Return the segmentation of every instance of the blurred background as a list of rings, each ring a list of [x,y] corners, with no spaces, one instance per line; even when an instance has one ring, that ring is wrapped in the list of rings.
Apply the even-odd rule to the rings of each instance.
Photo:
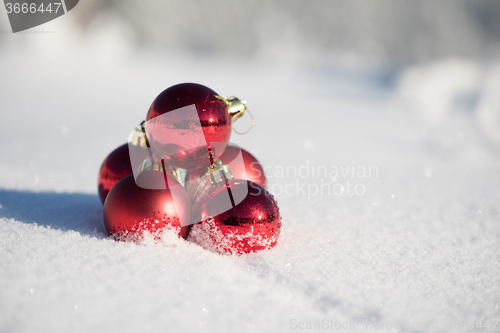
[[[307,63],[333,63],[342,59],[362,59],[390,66],[406,64],[417,61],[428,61],[450,56],[469,57],[486,60],[498,55],[500,38],[500,4],[494,0],[474,1],[462,0],[422,1],[402,2],[394,0],[385,0],[370,2],[360,0],[266,1],[169,1],[165,2],[130,0],[83,0],[74,18],[79,29],[85,34],[109,24],[114,25],[134,47],[151,46],[163,51],[182,51],[199,55],[226,55],[242,57],[264,56],[280,58],[290,58]]]
[[[382,162],[430,159],[440,161],[496,161],[500,150],[500,43],[500,3],[494,0],[474,1],[420,1],[404,2],[393,0],[367,1],[190,1],[82,0],[74,10],[51,22],[16,34],[11,34],[5,10],[0,13],[1,80],[2,118],[8,122],[18,121],[18,114],[26,114],[32,127],[26,134],[32,138],[34,164],[43,156],[63,155],[50,150],[66,151],[67,147],[41,146],[38,132],[53,136],[55,141],[62,137],[89,154],[79,172],[90,180],[84,191],[94,191],[91,183],[99,163],[90,158],[91,151],[101,158],[124,141],[130,129],[143,119],[146,110],[159,92],[174,84],[191,81],[207,85],[224,96],[235,95],[248,100],[257,120],[255,128],[248,136],[233,135],[232,140],[258,154],[269,164],[277,163],[261,142],[272,142],[276,133],[283,135],[281,150],[294,163],[294,150],[300,146],[303,159],[322,159],[328,151],[336,155],[336,162],[379,158]],[[1,146],[14,159],[22,157],[25,148],[13,144]],[[68,179],[57,183],[56,189],[83,189]],[[250,126],[247,119],[240,122],[240,130]],[[25,184],[14,177],[3,182]],[[56,163],[71,169],[64,158]],[[44,130],[39,129],[39,121],[44,122]],[[344,144],[332,148],[332,142]]]

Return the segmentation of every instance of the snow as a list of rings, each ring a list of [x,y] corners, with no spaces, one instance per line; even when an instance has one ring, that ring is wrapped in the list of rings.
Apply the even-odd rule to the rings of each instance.
[[[187,241],[195,243],[210,251],[221,254],[228,254],[235,255],[245,253],[245,247],[262,250],[263,249],[268,250],[275,246],[278,238],[274,235],[270,237],[270,236],[264,233],[255,231],[252,225],[245,233],[227,232],[225,233],[221,228],[213,219],[210,219],[205,222],[192,225]],[[256,249],[250,252],[257,252]]]
[[[294,63],[259,59],[201,58],[151,51],[130,51],[125,44],[114,49],[108,42],[106,33],[94,40],[74,39],[63,18],[43,27],[58,33],[2,35],[4,49],[0,57],[0,100],[2,127],[0,138],[0,332],[200,332],[257,332],[298,331],[308,325],[356,324],[359,330],[370,330],[367,321],[385,326],[378,331],[434,332],[470,330],[448,326],[489,320],[490,330],[500,317],[500,227],[499,110],[498,90],[500,64],[451,59],[394,70],[370,69],[314,68]],[[235,143],[253,153],[266,167],[270,191],[277,197],[284,223],[276,248],[244,256],[221,256],[192,243],[166,236],[163,243],[145,239],[141,244],[118,242],[106,236],[96,184],[99,165],[111,150],[126,142],[128,133],[143,119],[152,100],[162,89],[180,82],[199,82],[226,96],[234,95],[247,100],[257,125],[245,136],[232,135]]]

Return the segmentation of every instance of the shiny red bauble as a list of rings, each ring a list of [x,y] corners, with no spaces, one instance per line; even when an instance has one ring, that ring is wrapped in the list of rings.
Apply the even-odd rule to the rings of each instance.
[[[223,182],[215,185],[197,200],[193,209],[193,222],[202,221],[194,224],[191,229],[189,239],[209,250],[222,254],[243,254],[271,248],[276,245],[280,233],[281,223],[281,218],[277,204],[274,198],[268,191],[258,184],[249,181],[232,179],[228,181],[227,185]],[[229,199],[237,204],[224,211]],[[238,193],[247,193],[243,198],[237,199]],[[217,213],[222,210],[222,213]]]
[[[184,188],[171,176],[160,171],[150,170],[143,170],[135,181],[133,173],[124,177],[113,186],[106,199],[104,206],[104,224],[109,235],[113,235],[118,240],[139,240],[146,231],[158,239],[166,228],[172,230],[179,236],[185,238],[189,231],[189,224],[192,206],[189,198]],[[149,189],[152,188],[161,188],[165,189]],[[182,224],[181,221],[188,221]],[[136,185],[140,183],[142,187]],[[168,185],[164,186],[166,181]]]
[[[98,191],[101,202],[104,204],[106,198],[110,190],[119,180],[133,172],[132,166],[130,160],[130,155],[129,144],[124,144],[116,149],[107,156],[101,165],[98,176]],[[147,149],[140,146],[134,146],[130,145],[130,149],[134,149],[132,153],[136,156],[140,156],[144,159],[149,156]]]
[[[155,151],[158,157],[163,159],[171,166],[188,169],[203,166],[207,168],[210,164],[208,157],[208,145],[211,145],[216,158],[221,155],[229,142],[232,126],[227,102],[214,91],[202,85],[191,83],[186,83],[173,86],[163,91],[153,102],[147,114],[145,126],[151,148]]]
[[[222,163],[228,165],[234,179],[239,179],[248,180],[258,184],[267,189],[267,183],[263,167],[255,157],[247,151],[229,143],[223,154],[218,158]],[[199,180],[204,176],[207,171],[207,167],[203,168],[192,169],[188,170],[186,176],[186,189],[192,198],[197,188],[197,183],[195,180]],[[241,152],[241,158],[237,157]]]

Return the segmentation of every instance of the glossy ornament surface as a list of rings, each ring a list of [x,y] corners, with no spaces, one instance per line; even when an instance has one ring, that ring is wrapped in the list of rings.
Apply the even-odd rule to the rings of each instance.
[[[262,165],[260,163],[254,156],[247,151],[243,149],[230,144],[219,158],[223,164],[228,164],[234,179],[244,179],[258,184],[267,189],[267,182]],[[236,156],[241,152],[242,157],[244,162],[243,166],[239,163],[233,163],[233,161],[236,162]]]
[[[223,154],[218,158],[222,163],[228,165],[234,179],[239,179],[248,180],[258,184],[267,189],[267,183],[263,167],[255,157],[247,151],[234,145],[229,143]],[[207,167],[203,168],[191,169],[187,171],[186,178],[186,189],[189,195],[193,198],[198,186],[196,180],[201,181],[201,180],[207,171]],[[241,158],[238,156],[241,152]]]
[[[221,254],[245,254],[271,248],[276,245],[282,225],[278,206],[274,198],[268,191],[258,184],[249,181],[232,179],[228,181],[227,185],[223,182],[213,186],[203,195],[196,202],[193,209],[193,221],[202,221],[193,225],[190,232],[189,240],[199,244],[205,248]],[[229,195],[231,202],[236,201],[233,194],[238,192],[242,193],[247,191],[249,192],[242,200],[231,208],[217,215],[213,214],[213,211],[221,211],[221,206],[225,205]]]
[[[231,118],[228,112],[228,102],[212,90],[202,85],[191,83],[184,83],[170,87],[157,96],[147,114],[145,126],[150,145],[157,157],[162,158],[169,164],[175,167],[187,169],[201,167],[207,167],[211,164],[208,159],[208,145],[211,145],[216,157],[223,153],[229,141],[232,127]]]
[[[116,149],[107,156],[101,165],[98,176],[98,191],[101,202],[104,204],[106,198],[110,190],[119,180],[133,172],[132,166],[130,160],[130,155],[129,144],[124,144]],[[130,146],[136,156],[140,156],[144,159],[149,156],[147,149],[140,146]]]
[[[165,189],[148,189],[140,187],[136,184],[133,174],[128,175],[116,183],[107,196],[104,206],[104,224],[109,235],[113,235],[118,240],[137,240],[141,238],[144,232],[150,232],[157,240],[165,229],[173,230],[181,237],[186,238],[190,226],[181,226],[181,221],[190,221],[191,211],[191,202],[184,188],[171,176],[160,171],[150,170],[143,170],[136,181],[143,185],[149,185],[149,188],[161,188],[162,184],[165,188],[165,176],[168,184]]]

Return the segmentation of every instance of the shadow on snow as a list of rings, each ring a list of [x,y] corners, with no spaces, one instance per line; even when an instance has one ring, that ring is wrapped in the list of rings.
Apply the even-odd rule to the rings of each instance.
[[[94,236],[98,235],[102,236],[106,236],[102,216],[103,208],[97,195],[74,193],[28,192],[30,191],[0,190],[0,204],[3,206],[0,209],[0,218],[13,218],[24,223],[35,223],[39,225],[65,231],[73,230],[85,235]]]

